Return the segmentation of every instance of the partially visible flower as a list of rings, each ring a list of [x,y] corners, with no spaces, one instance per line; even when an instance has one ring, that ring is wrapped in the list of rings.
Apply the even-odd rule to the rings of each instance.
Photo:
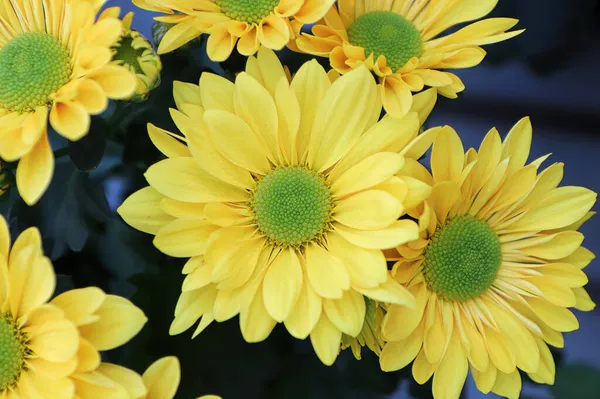
[[[34,227],[23,232],[11,247],[8,227],[4,218],[0,216],[0,350],[0,398],[11,398],[96,399],[99,387],[106,388],[108,393],[118,392],[116,385],[106,381],[98,372],[101,360],[100,351],[111,350],[124,344],[139,332],[147,320],[143,312],[129,301],[120,297],[106,294],[98,288],[92,287],[67,291],[48,302],[55,289],[56,278],[51,262],[42,252],[40,232]],[[130,399],[123,395],[108,396],[115,399]]]
[[[419,92],[426,86],[434,87],[445,97],[456,98],[458,93],[464,90],[463,82],[454,74],[441,70],[473,67],[482,61],[486,53],[480,46],[505,40],[520,34],[523,30],[508,32],[518,21],[510,18],[491,18],[476,22],[446,36],[440,36],[446,30],[456,25],[484,17],[494,8],[499,0],[448,0],[434,1],[396,0],[339,0],[337,6],[333,6],[323,18],[312,27],[312,34],[296,32],[297,40],[288,46],[294,50],[329,58],[332,67],[342,75],[364,64],[377,75],[380,83],[380,91],[384,109],[393,116],[401,117],[411,110],[412,92]]]
[[[114,51],[113,60],[119,65],[124,66],[137,76],[137,86],[135,94],[130,100],[137,102],[145,101],[148,98],[150,91],[158,87],[161,82],[162,63],[152,43],[138,31],[131,29],[133,16],[133,12],[129,12],[122,20],[123,28],[121,35],[117,44],[113,47]],[[113,7],[105,10],[100,16],[99,20],[106,18],[118,18],[120,13],[120,7]]]
[[[108,107],[108,99],[119,99],[131,97],[136,85],[135,76],[125,68],[111,63],[112,53],[111,48],[117,41],[122,28],[121,21],[115,18],[106,18],[100,21],[94,21],[103,1],[39,0],[4,0],[5,5],[0,8],[0,157],[9,162],[20,160],[16,174],[16,181],[19,192],[26,203],[31,205],[37,202],[46,190],[52,178],[54,167],[54,156],[47,137],[48,121],[59,134],[72,141],[77,141],[87,134],[90,126],[90,115],[100,114]]]
[[[478,389],[485,393],[492,392],[510,398],[518,398],[521,390],[521,370],[537,383],[554,384],[555,364],[548,345],[563,348],[563,333],[576,330],[580,325],[569,307],[588,312],[596,307],[584,287],[589,280],[583,270],[596,256],[581,245],[584,239],[578,228],[594,214],[590,211],[598,195],[587,188],[572,186],[559,187],[565,165],[557,162],[540,172],[540,166],[549,156],[544,156],[527,164],[532,138],[532,125],[527,117],[516,124],[503,142],[497,130],[492,128],[477,151],[472,148],[465,152],[459,136],[449,126],[438,134],[431,155],[431,173],[423,167],[414,170],[414,176],[434,188],[427,200],[409,213],[420,221],[420,237],[388,252],[388,259],[396,261],[392,272],[397,282],[404,284],[417,298],[416,309],[390,305],[381,329],[386,342],[380,358],[382,370],[398,370],[412,362],[412,375],[422,385],[433,376],[433,394],[435,398],[458,399],[470,368]]]
[[[380,120],[381,108],[374,79],[365,67],[331,82],[326,72],[315,60],[305,63],[290,82],[274,52],[263,47],[256,58],[249,58],[247,72],[240,73],[234,83],[211,73],[203,73],[199,85],[177,82],[173,85],[177,109],[170,113],[183,136],[149,125],[149,137],[168,158],[150,167],[145,175],[150,185],[131,195],[117,211],[134,228],[156,235],[154,245],[169,256],[190,258],[183,271],[186,276],[169,333],[180,334],[196,324],[195,337],[214,321],[222,322],[239,315],[242,335],[249,343],[266,340],[277,323],[284,323],[290,334],[300,340],[309,337],[320,360],[329,366],[335,362],[341,347],[343,334],[357,338],[363,330],[367,298],[411,307],[413,300],[398,283],[392,282],[382,250],[416,238],[419,230],[413,221],[397,219],[427,196],[431,187],[414,179],[395,176],[397,172],[412,168],[434,139],[436,130],[418,135],[419,125],[434,105],[436,92],[425,92],[412,113],[401,119],[387,117]]]
[[[293,32],[298,31],[305,24],[311,24],[322,18],[335,0],[203,0],[199,2],[195,0],[184,0],[176,2],[166,2],[162,0],[132,0],[136,6],[148,10],[168,14],[154,18],[158,21],[175,25],[164,35],[158,49],[159,55],[176,49],[205,32],[210,35],[207,44],[208,56],[214,61],[220,62],[228,59],[236,44],[240,54],[248,56],[256,53],[260,45],[276,50],[282,49],[295,37]]]
[[[108,363],[104,363],[99,367],[98,372],[111,380],[111,382],[120,386],[122,390],[128,393],[128,399],[174,399],[179,386],[181,378],[181,373],[179,360],[173,356],[168,356],[160,359],[154,362],[141,376],[134,371],[118,365]],[[205,395],[197,399],[220,399],[220,397],[213,395]],[[109,397],[113,399],[113,395]]]

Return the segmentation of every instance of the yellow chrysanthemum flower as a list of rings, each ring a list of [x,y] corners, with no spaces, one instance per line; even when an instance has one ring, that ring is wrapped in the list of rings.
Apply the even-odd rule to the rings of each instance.
[[[103,385],[103,381],[97,370],[100,365],[100,351],[113,349],[122,345],[138,333],[146,322],[144,313],[124,298],[108,295],[94,287],[67,291],[48,302],[55,289],[56,277],[50,260],[43,255],[39,231],[35,228],[28,229],[18,237],[11,249],[9,231],[5,219],[0,216],[0,397],[4,399],[32,398],[72,399],[93,399],[98,384]],[[109,396],[118,399],[122,397]]]
[[[583,287],[589,281],[582,270],[595,257],[590,251],[580,246],[584,238],[576,229],[591,216],[590,210],[598,195],[583,187],[557,187],[563,178],[563,163],[557,163],[538,173],[541,164],[548,156],[541,157],[526,166],[532,138],[530,119],[526,118],[516,124],[503,142],[495,129],[490,131],[477,151],[470,149],[465,154],[459,136],[450,128],[439,134],[434,144],[431,159],[432,174],[422,168],[413,175],[433,186],[432,195],[411,214],[419,219],[421,237],[398,247],[393,273],[397,281],[406,285],[417,300],[416,309],[390,305],[382,327],[384,338],[388,341],[381,354],[381,368],[387,371],[401,369],[413,360],[412,373],[417,382],[423,384],[433,375],[433,393],[436,398],[458,398],[470,367],[477,386],[484,393],[492,392],[511,398],[518,398],[521,388],[520,370],[526,372],[535,382],[550,384],[554,381],[555,365],[547,344],[563,348],[563,333],[577,329],[579,323],[568,307],[588,311],[596,307]]]
[[[235,84],[217,75],[204,72],[198,85],[176,82],[174,92],[177,109],[171,115],[184,136],[177,135],[149,125],[150,138],[168,158],[150,167],[145,175],[150,186],[132,194],[118,210],[127,223],[138,229],[155,235],[154,246],[170,256],[190,258],[183,271],[186,275],[170,334],[181,334],[202,318],[194,337],[214,320],[222,322],[239,314],[242,334],[249,343],[265,340],[277,323],[283,322],[292,336],[301,339],[310,336],[317,354],[325,364],[331,365],[338,355],[343,334],[355,337],[361,333],[366,312],[365,297],[412,307],[414,298],[390,277],[382,250],[418,238],[418,226],[411,220],[397,220],[407,206],[415,206],[427,196],[431,188],[415,179],[393,176],[404,168],[411,168],[430,145],[437,131],[429,131],[417,137],[420,116],[425,118],[433,106],[429,91],[418,102],[422,107],[403,119],[385,118],[378,123],[381,107],[377,100],[376,84],[366,67],[331,82],[326,71],[314,60],[303,65],[290,83],[281,64],[273,52],[262,47],[258,59],[251,57],[246,72],[238,74]]]
[[[154,18],[158,21],[175,25],[165,34],[158,48],[158,53],[162,54],[175,50],[203,33],[208,33],[207,52],[211,60],[219,62],[228,59],[236,44],[240,54],[248,56],[255,54],[260,45],[276,50],[282,49],[295,37],[293,32],[298,31],[302,25],[313,23],[321,19],[332,5],[335,0],[133,0],[134,5],[147,10],[169,14]]]
[[[411,108],[412,92],[420,92],[425,86],[436,87],[439,93],[449,98],[456,98],[458,92],[464,91],[464,84],[455,74],[441,70],[473,67],[482,61],[487,53],[479,46],[506,40],[519,34],[523,31],[505,32],[517,23],[517,19],[501,18],[491,18],[476,22],[446,36],[439,36],[452,26],[484,17],[494,8],[499,0],[453,0],[427,1],[405,0],[339,0],[336,6],[332,7],[322,20],[312,27],[312,35],[304,33],[290,47],[295,50],[329,58],[332,67],[340,73],[347,73],[361,65],[366,65],[378,76],[382,101],[386,112],[396,117],[404,116]]]
[[[55,162],[47,137],[47,119],[58,133],[70,140],[78,140],[88,132],[91,114],[98,114],[106,110],[108,98],[125,98],[131,96],[135,88],[135,77],[124,68],[110,63],[112,54],[110,49],[118,39],[121,31],[121,21],[112,17],[94,23],[99,6],[86,1],[56,0],[7,0],[0,5],[0,157],[8,161],[20,160],[16,175],[17,187],[25,202],[31,205],[39,200],[51,180]]]
[[[104,376],[110,379],[112,383],[118,385],[121,392],[128,396],[123,396],[123,399],[174,399],[181,380],[181,373],[179,360],[174,355],[157,360],[141,376],[134,371],[118,365],[103,362],[97,371]],[[98,397],[116,399],[121,398],[121,396],[114,396],[114,392],[103,392],[105,396],[95,396]],[[206,395],[196,399],[220,399],[220,397],[213,395]]]
[[[145,101],[148,97],[150,92],[161,84],[161,78],[162,64],[159,56],[156,52],[152,43],[140,33],[131,28],[134,12],[128,12],[122,20],[123,26],[123,30],[117,44],[115,45],[113,59],[118,64],[124,66],[137,76],[137,86],[135,94],[130,100],[137,102]],[[120,14],[120,7],[112,7],[104,11],[98,19],[103,19],[108,17],[113,18],[118,18]]]

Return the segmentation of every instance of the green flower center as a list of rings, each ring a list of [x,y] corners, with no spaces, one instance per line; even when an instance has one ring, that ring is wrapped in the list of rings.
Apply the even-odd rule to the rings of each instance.
[[[271,13],[280,2],[280,0],[216,0],[215,3],[220,7],[223,14],[235,20],[250,23],[258,24]]]
[[[373,11],[364,14],[355,20],[349,28],[348,33],[349,40],[351,44],[365,49],[365,57],[374,54],[375,61],[381,55],[385,56],[388,66],[394,71],[402,67],[412,58],[421,54],[422,44],[420,33],[414,25],[403,17],[391,11]]]
[[[25,366],[25,360],[28,350],[24,342],[24,338],[13,319],[8,315],[0,315],[0,393],[12,385],[17,382]]]
[[[329,189],[323,177],[312,171],[300,166],[284,167],[275,169],[260,180],[254,192],[254,197],[251,204],[259,230],[268,238],[277,245],[288,246],[299,246],[318,239],[328,228],[331,218],[333,202]]]
[[[472,216],[467,215],[458,217],[450,220],[436,230],[425,250],[424,273],[425,279],[430,289],[442,297],[450,300],[461,301],[472,299],[486,292],[495,280],[502,260],[501,245],[498,237],[486,222],[479,220]]]
[[[67,49],[55,38],[47,33],[39,32],[27,32],[19,35],[8,42],[0,51],[0,107],[13,111],[27,111],[51,102],[50,95],[69,81],[71,70],[71,58]]]

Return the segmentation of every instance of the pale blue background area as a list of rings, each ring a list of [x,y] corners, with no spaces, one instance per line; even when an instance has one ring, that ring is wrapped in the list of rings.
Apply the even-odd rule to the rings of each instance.
[[[534,136],[532,152],[532,159],[547,153],[553,154],[547,164],[560,161],[566,164],[564,185],[581,185],[600,192],[600,177],[598,165],[600,146],[600,82],[598,78],[600,69],[600,41],[596,41],[589,50],[575,54],[560,71],[544,77],[535,76],[523,63],[515,62],[496,67],[485,65],[458,73],[468,88],[457,101],[464,106],[456,113],[457,104],[443,98],[429,120],[429,126],[451,125],[458,131],[467,147],[478,147],[485,133],[495,125],[503,136],[520,117],[533,114]],[[587,313],[578,312],[581,329],[565,336],[566,362],[587,363],[600,368],[600,359],[596,336],[600,330],[600,310]],[[135,10],[134,28],[151,38],[152,13],[137,9],[127,0],[110,0],[107,6],[120,6],[125,11]],[[600,218],[596,217],[581,228],[586,237],[584,245],[596,253],[600,253]],[[587,287],[596,301],[600,301],[600,262],[593,262],[586,270],[591,282]],[[470,380],[467,393],[469,399],[493,398],[497,396],[480,394]],[[541,399],[548,397],[547,389],[542,388],[526,392],[531,396]],[[487,103],[491,112],[478,113],[479,108]],[[554,122],[557,112],[565,115],[558,124]],[[406,394],[400,390],[393,399],[406,398]],[[479,105],[472,113],[469,107],[475,104]],[[493,53],[493,46],[486,49]]]

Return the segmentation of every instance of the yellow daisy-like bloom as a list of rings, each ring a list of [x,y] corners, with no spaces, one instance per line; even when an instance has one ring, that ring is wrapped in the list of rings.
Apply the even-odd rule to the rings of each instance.
[[[526,372],[536,383],[554,383],[555,365],[547,344],[563,348],[563,333],[575,330],[580,325],[568,307],[588,311],[596,307],[583,287],[589,281],[582,270],[595,257],[590,251],[580,246],[584,238],[576,229],[591,216],[590,210],[598,195],[583,187],[557,187],[563,178],[563,163],[557,163],[537,173],[547,155],[526,165],[532,138],[530,119],[526,118],[516,124],[503,142],[495,129],[490,131],[477,151],[470,149],[465,154],[459,136],[450,128],[439,134],[434,144],[431,159],[432,174],[422,168],[414,174],[433,187],[431,196],[411,214],[419,219],[421,237],[398,247],[393,273],[397,281],[406,285],[417,301],[416,309],[390,305],[382,327],[384,338],[388,341],[380,357],[382,369],[388,371],[400,369],[414,360],[412,371],[417,382],[423,384],[433,375],[433,391],[435,398],[458,398],[470,367],[477,386],[484,393],[493,392],[509,398],[518,398],[521,390],[520,370]]]
[[[332,7],[322,20],[312,27],[312,35],[304,33],[290,47],[295,50],[329,58],[333,68],[343,74],[365,64],[378,76],[383,106],[387,112],[396,117],[404,116],[411,108],[412,92],[419,92],[426,86],[435,87],[439,93],[449,98],[456,98],[458,93],[464,90],[464,84],[455,74],[441,70],[473,67],[482,61],[487,53],[479,46],[506,40],[519,34],[523,31],[505,32],[517,23],[517,19],[501,18],[491,18],[476,22],[446,36],[439,36],[445,31],[455,25],[481,18],[493,10],[499,0],[446,0],[434,1],[400,0],[339,0],[336,7]]]
[[[211,60],[220,62],[228,59],[236,45],[240,54],[248,56],[255,54],[261,45],[279,51],[295,38],[294,32],[300,30],[301,25],[313,23],[321,19],[332,5],[335,0],[133,0],[134,4],[141,8],[170,15],[161,16],[154,18],[158,21],[175,25],[165,34],[158,48],[158,53],[162,54],[175,50],[203,33],[208,33],[207,52]]]
[[[108,98],[125,98],[131,96],[135,88],[135,78],[127,69],[110,63],[112,57],[111,48],[118,40],[121,30],[121,22],[116,17],[93,22],[102,2],[95,5],[85,1],[57,0],[7,0],[0,5],[0,157],[7,161],[20,160],[16,175],[17,187],[25,202],[31,205],[39,200],[51,180],[55,162],[47,137],[47,119],[58,133],[70,140],[78,140],[88,132],[91,114],[98,114],[106,110]]]
[[[120,38],[114,49],[113,60],[129,69],[137,78],[137,86],[135,94],[130,100],[137,102],[145,101],[148,98],[150,91],[158,87],[161,82],[162,63],[159,56],[156,52],[152,43],[140,33],[131,29],[134,12],[128,12],[123,19],[123,30]],[[100,19],[108,17],[118,18],[120,13],[120,7],[113,7],[104,11],[100,17]]]
[[[126,299],[106,294],[96,287],[68,291],[47,302],[54,292],[56,279],[50,260],[43,255],[39,231],[34,228],[28,229],[18,237],[11,249],[9,231],[4,218],[0,218],[0,397],[4,399],[32,398],[65,399],[95,399],[94,394],[98,385],[106,385],[98,371],[100,364],[100,351],[113,349],[122,345],[138,333],[147,320],[143,312]],[[118,399],[129,399],[129,396],[105,396]]]
[[[174,355],[157,360],[141,376],[134,371],[118,365],[108,363],[104,363],[99,367],[98,372],[112,381],[113,384],[119,385],[119,390],[128,396],[123,396],[124,399],[174,399],[181,380],[181,373],[179,360]],[[102,392],[105,396],[96,396],[104,398],[117,398],[114,394],[114,392]],[[220,399],[220,397],[213,395],[206,395],[196,399]],[[97,394],[102,393],[98,390]]]
[[[174,92],[177,108],[171,115],[184,136],[177,135],[149,125],[149,134],[155,145],[169,158],[150,167],[145,175],[150,186],[132,194],[118,210],[126,222],[135,228],[155,235],[154,246],[170,256],[190,258],[183,271],[186,276],[170,333],[181,334],[201,319],[194,337],[215,320],[221,322],[239,315],[242,334],[249,343],[265,340],[277,323],[283,322],[291,335],[302,340],[309,336],[317,354],[324,364],[332,364],[338,355],[343,334],[355,337],[361,333],[366,311],[365,298],[411,306],[415,298],[390,277],[382,250],[418,238],[418,226],[411,220],[398,221],[406,206],[414,206],[428,195],[431,188],[415,179],[393,176],[404,168],[412,166],[431,144],[435,130],[417,137],[420,123],[417,111],[403,119],[385,118],[378,123],[381,107],[377,101],[376,84],[366,67],[331,82],[326,71],[314,60],[303,65],[290,83],[275,53],[262,47],[258,59],[250,58],[247,71],[238,74],[235,84],[214,74],[204,73],[198,85],[176,82]],[[424,118],[434,105],[424,99],[420,115]]]

